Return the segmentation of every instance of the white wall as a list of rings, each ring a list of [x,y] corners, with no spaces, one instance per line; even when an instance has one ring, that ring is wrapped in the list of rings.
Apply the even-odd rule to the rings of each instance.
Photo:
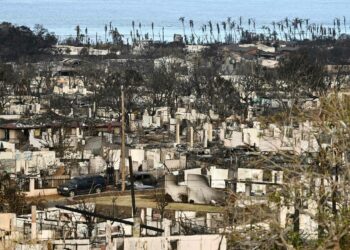
[[[243,181],[249,180],[253,182],[262,182],[263,180],[263,170],[261,169],[240,168],[239,168],[238,167],[237,174],[237,179]],[[252,187],[251,192],[256,193],[262,193],[266,194],[266,185],[262,184],[252,184]],[[245,193],[246,185],[246,183],[237,183],[237,188],[236,192],[239,193]]]
[[[152,250],[166,250],[170,249],[170,243],[172,242],[177,245],[177,250],[227,250],[227,245],[226,238],[222,235],[195,235],[191,236],[181,236],[159,237],[153,237],[131,238],[124,238],[124,249],[145,250],[143,249]],[[119,239],[115,239],[115,243]]]
[[[10,150],[11,152],[15,152],[15,144],[13,143],[8,142],[4,141],[0,141],[0,145],[1,143],[2,145],[6,150]]]
[[[119,169],[120,165],[121,151],[120,149],[116,150],[110,150],[109,153],[109,162],[113,164],[114,169]]]
[[[132,161],[137,163],[138,166],[141,165],[145,158],[145,151],[142,149],[129,149],[129,156],[133,157],[132,158]]]
[[[230,132],[229,138],[224,138],[224,146],[227,147],[235,147],[239,146],[244,145],[242,132],[234,131],[230,131],[229,134]]]
[[[201,175],[202,170],[200,169],[202,168],[194,168],[192,169],[188,169],[184,170],[184,177],[185,185],[187,185],[188,175],[191,174],[196,174]]]
[[[213,166],[209,168],[211,169],[210,170],[209,174],[211,175],[211,187],[214,188],[225,188],[225,180],[229,179],[228,178],[228,169],[219,169],[214,166]]]
[[[19,170],[23,169],[28,172],[30,168],[34,169],[38,171],[41,169],[45,169],[49,166],[51,166],[55,164],[56,160],[56,156],[54,151],[25,151],[23,152],[17,151],[15,156],[16,160],[16,171],[21,171]]]
[[[161,166],[160,153],[160,149],[151,149],[146,151],[146,156],[147,162],[151,164],[152,165],[147,167],[150,167],[157,168]]]

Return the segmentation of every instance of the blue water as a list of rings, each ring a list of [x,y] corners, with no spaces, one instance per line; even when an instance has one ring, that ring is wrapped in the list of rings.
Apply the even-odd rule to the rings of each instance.
[[[202,24],[210,20],[214,23],[224,21],[229,17],[237,21],[240,15],[245,22],[250,18],[254,18],[258,27],[289,17],[310,18],[310,22],[320,23],[331,26],[335,17],[343,18],[343,16],[348,17],[350,26],[350,0],[175,0],[171,1],[167,0],[0,0],[0,21],[8,21],[20,25],[25,25],[32,27],[36,24],[42,24],[51,31],[61,36],[75,34],[74,27],[79,24],[83,31],[87,26],[89,35],[95,36],[96,31],[100,37],[104,37],[104,26],[110,22],[122,33],[126,36],[130,34],[132,20],[134,19],[137,29],[140,21],[142,25],[142,33],[151,33],[151,23],[154,22],[155,37],[159,38],[164,27],[166,39],[170,39],[174,33],[182,33],[182,25],[178,17],[184,17],[189,32],[188,20],[193,19],[195,29],[199,30]]]

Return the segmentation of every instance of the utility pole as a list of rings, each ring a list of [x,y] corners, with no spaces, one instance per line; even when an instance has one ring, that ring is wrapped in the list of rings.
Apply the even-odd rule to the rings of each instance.
[[[124,97],[124,87],[122,84],[121,89],[121,97],[122,115],[121,134],[122,138],[121,139],[121,166],[122,184],[122,191],[125,191],[125,181],[126,177],[125,168],[125,116]]]

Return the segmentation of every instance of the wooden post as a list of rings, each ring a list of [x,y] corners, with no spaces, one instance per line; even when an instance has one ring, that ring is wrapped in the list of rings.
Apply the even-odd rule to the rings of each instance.
[[[135,217],[136,215],[136,205],[135,201],[134,184],[133,167],[132,162],[132,158],[133,157],[129,156],[129,168],[130,176],[131,192],[132,208],[132,216]]]

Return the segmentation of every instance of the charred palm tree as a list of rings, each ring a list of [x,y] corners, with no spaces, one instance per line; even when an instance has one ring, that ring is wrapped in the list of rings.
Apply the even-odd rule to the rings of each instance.
[[[345,35],[347,33],[346,22],[346,18],[347,17],[343,16],[343,22]]]
[[[88,29],[86,26],[85,31],[85,43],[88,44]]]
[[[206,43],[209,43],[207,29],[208,26],[205,24],[204,23],[205,37]]]
[[[283,34],[282,36],[283,28],[283,22],[281,21],[279,22],[277,22],[277,26],[280,40],[281,39],[283,39]]]
[[[139,43],[140,43],[141,39],[141,37],[139,33],[138,29],[136,29],[136,37]]]
[[[274,20],[272,23],[273,31],[272,29],[272,34],[275,35],[276,31],[276,23]],[[275,37],[274,40],[276,40]]]
[[[256,23],[255,19],[252,19],[253,29],[256,34]]]
[[[305,27],[306,25],[305,29],[305,33],[307,39],[308,37],[308,32],[309,28],[308,30],[309,24],[309,19],[307,18],[303,21],[305,21]]]
[[[341,32],[341,22],[339,18],[336,18],[337,27],[339,35]]]
[[[216,23],[217,31],[217,42],[220,42],[221,40],[220,30],[220,26],[219,23]]]
[[[227,33],[226,26],[227,28],[226,23],[224,20],[222,23],[221,22],[224,32],[224,42],[227,43],[228,41]]]
[[[131,37],[132,40],[135,41],[135,33],[136,35],[135,30],[135,22],[136,21],[132,20],[132,29],[133,33],[132,31],[134,37]]]
[[[76,34],[76,40],[79,44],[80,40],[81,30],[79,25],[78,24],[75,28]]]
[[[248,31],[250,32],[251,31],[252,19],[250,18],[248,18]]]
[[[108,28],[106,23],[104,28],[105,34],[105,43],[107,43],[107,34]]]
[[[185,37],[186,36],[185,27],[185,17],[180,17],[179,20],[182,24],[183,32],[183,36]]]
[[[194,41],[195,39],[194,24],[193,20],[189,20],[189,24],[191,31],[191,43],[193,44],[196,42]]]
[[[206,40],[206,25],[204,25],[206,24],[202,25],[201,29],[202,31],[202,42],[203,44]]]
[[[228,17],[226,21],[226,25],[227,29],[229,29],[227,40],[228,43],[231,43],[233,39],[233,37],[231,25],[232,24],[231,21],[231,17]]]
[[[139,26],[141,40],[143,40],[142,26],[141,22],[139,22],[138,28]]]
[[[110,32],[110,34],[112,38],[114,44],[122,44],[123,42],[122,37],[123,39],[123,35],[120,34],[117,28],[113,29]]]
[[[230,25],[230,32],[232,37],[233,43],[236,43],[237,39],[236,32],[236,23],[237,22],[233,21],[232,22]],[[233,34],[232,32],[233,30]]]
[[[213,33],[213,26],[211,21],[208,22],[208,23],[210,35],[210,43],[212,43]]]
[[[154,24],[152,21],[151,25],[152,33],[152,39],[154,42]]]

